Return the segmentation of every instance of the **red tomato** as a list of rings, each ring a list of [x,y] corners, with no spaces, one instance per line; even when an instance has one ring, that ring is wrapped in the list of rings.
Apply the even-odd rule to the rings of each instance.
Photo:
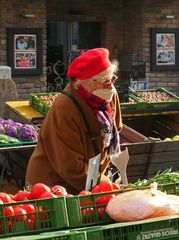
[[[44,206],[39,206],[38,211],[39,214],[38,215],[41,220],[48,219],[52,218],[51,217],[51,215],[48,211],[47,213],[46,210]]]
[[[96,199],[96,204],[98,205],[102,205],[100,204],[104,205],[107,205],[111,198],[113,198],[114,195],[107,195],[105,196],[101,196]]]
[[[107,182],[103,181],[101,182],[97,185],[90,191],[93,193],[97,193],[104,192],[113,191],[113,189],[112,182]]]
[[[113,190],[119,190],[117,191],[121,190],[119,185],[116,183],[112,182]]]
[[[96,186],[92,188],[91,192],[94,193],[100,193],[101,191],[99,185],[96,185]]]
[[[46,192],[50,192],[51,191],[49,187],[46,185],[42,183],[37,183],[33,185],[31,191],[32,200],[33,199],[38,199],[42,194]]]
[[[7,216],[13,216],[14,214],[14,210],[12,206],[7,206],[9,207],[4,207],[4,215]]]
[[[35,223],[33,220],[29,219],[27,219],[27,224],[28,222],[27,227],[28,225],[28,230],[35,230],[35,226],[36,228]]]
[[[94,222],[94,209],[92,208],[86,208],[81,210],[83,218],[83,222],[85,223],[89,222],[87,223],[92,222]]]
[[[14,199],[15,201],[19,201],[30,200],[31,198],[31,193],[28,191],[18,191],[17,194],[14,195]]]
[[[58,197],[54,194],[50,192],[45,192],[41,194],[39,198],[39,199],[52,198],[56,198]]]
[[[26,211],[21,207],[19,206],[15,206],[13,207],[14,211],[14,218],[17,222],[22,221],[20,222],[25,221],[27,220],[27,216],[26,213],[27,215]]]
[[[59,185],[54,185],[51,189],[52,193],[53,193],[58,196],[67,196],[67,194],[68,194],[66,190],[63,186]]]
[[[35,214],[34,214],[36,211],[35,206],[32,204],[25,204],[21,206],[25,211],[26,211],[28,220],[29,220],[31,220],[31,221],[35,223]],[[30,223],[30,221],[29,221],[29,225]]]
[[[11,202],[15,202],[15,195],[11,194],[9,194],[11,198]]]
[[[104,219],[105,211],[106,207],[100,207],[97,209],[98,217],[99,215],[99,220],[103,220]]]
[[[8,203],[12,201],[10,200],[12,200],[10,195],[6,193],[2,192],[0,192],[0,198],[3,202],[4,203]]]
[[[99,187],[101,191],[102,192],[106,192],[114,190],[113,189],[112,182],[107,182],[103,181],[99,183]]]
[[[80,196],[84,195],[88,195],[92,193],[90,191],[82,190],[81,193],[80,191],[78,195]]]

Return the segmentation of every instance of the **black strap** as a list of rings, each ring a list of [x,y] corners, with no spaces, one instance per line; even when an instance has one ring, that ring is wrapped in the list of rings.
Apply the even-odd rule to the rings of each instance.
[[[93,146],[94,151],[97,156],[100,152],[96,142],[96,140],[94,136],[92,134],[90,126],[88,122],[85,114],[79,103],[70,93],[66,92],[62,91],[64,92],[60,92],[71,99],[75,104],[78,108],[82,116],[86,126],[90,140]]]

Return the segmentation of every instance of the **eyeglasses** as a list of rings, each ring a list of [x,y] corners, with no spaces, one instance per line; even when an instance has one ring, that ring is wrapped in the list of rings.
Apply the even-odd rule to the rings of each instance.
[[[112,78],[110,79],[105,78],[100,80],[99,83],[103,84],[112,83],[113,84],[117,81],[118,77],[117,75],[113,74]]]
[[[113,78],[104,78],[97,80],[96,78],[95,82],[96,82],[103,85],[108,84],[115,84],[116,80],[117,82],[118,77],[118,75],[117,77],[114,73],[112,77]]]

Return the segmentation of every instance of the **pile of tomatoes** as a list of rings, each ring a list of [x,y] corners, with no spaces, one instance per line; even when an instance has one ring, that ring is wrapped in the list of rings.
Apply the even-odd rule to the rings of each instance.
[[[26,190],[22,191],[21,190],[19,191],[14,195],[2,192],[0,192],[0,205],[2,205],[0,215],[0,234],[4,233],[3,232],[2,225],[5,218],[5,222],[6,228],[11,233],[15,223],[24,222],[27,226],[28,230],[32,230],[36,228],[36,224],[37,218],[42,220],[45,219],[50,219],[51,218],[50,213],[46,213],[45,208],[45,207],[42,202],[42,205],[37,207],[34,200],[46,199],[51,198],[56,198],[59,196],[68,196],[68,194],[65,189],[61,186],[60,185],[56,185],[51,188],[50,188],[46,185],[42,183],[38,183],[33,185],[30,191]]]
[[[42,183],[37,183],[32,186],[30,190],[19,191],[14,195],[0,192],[0,205],[2,205],[0,213],[0,234],[4,233],[2,227],[2,223],[5,219],[6,230],[7,228],[9,232],[13,232],[14,224],[18,222],[18,223],[25,222],[26,228],[29,230],[35,230],[39,224],[40,220],[50,220],[52,217],[50,211],[45,211],[46,209],[45,205],[41,204],[37,206],[36,201],[34,200],[39,200],[52,198],[65,197],[67,198],[73,196],[73,195],[67,193],[66,189],[60,185],[56,185],[50,188],[46,185]],[[80,210],[82,215],[83,223],[95,222],[97,216],[100,221],[104,219],[106,213],[105,210],[107,205],[111,198],[115,197],[115,191],[119,191],[120,189],[119,185],[111,182],[101,182],[90,191],[82,190],[78,195],[80,203]]]
[[[100,182],[99,184],[94,187],[93,187],[91,191],[81,191],[78,196],[85,196],[86,194],[86,197],[82,197],[80,198],[80,202],[81,212],[83,220],[83,223],[88,223],[95,222],[97,216],[99,221],[104,220],[106,214],[105,210],[107,205],[111,198],[115,197],[115,191],[120,191],[120,187],[119,185],[112,182]]]

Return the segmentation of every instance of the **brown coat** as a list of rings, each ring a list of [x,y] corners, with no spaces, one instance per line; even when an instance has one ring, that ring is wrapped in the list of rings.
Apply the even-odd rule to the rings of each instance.
[[[90,141],[81,115],[77,107],[75,106],[73,101],[62,94],[56,98],[43,123],[40,131],[37,145],[29,161],[26,176],[26,183],[32,185],[38,182],[42,182],[50,186],[57,184],[59,184],[65,187],[69,193],[76,193],[84,189],[86,180],[88,165],[88,160],[95,155]],[[108,165],[109,161],[106,157],[107,149],[103,149],[103,143],[98,122],[96,116],[91,108],[87,103],[83,101],[77,91],[70,85],[68,85],[65,90],[71,94],[77,99],[84,111],[89,122],[90,126],[99,148],[102,154],[100,166],[101,171],[104,171]],[[121,129],[121,115],[119,102],[117,94],[116,95],[111,103],[116,123],[119,130]]]

